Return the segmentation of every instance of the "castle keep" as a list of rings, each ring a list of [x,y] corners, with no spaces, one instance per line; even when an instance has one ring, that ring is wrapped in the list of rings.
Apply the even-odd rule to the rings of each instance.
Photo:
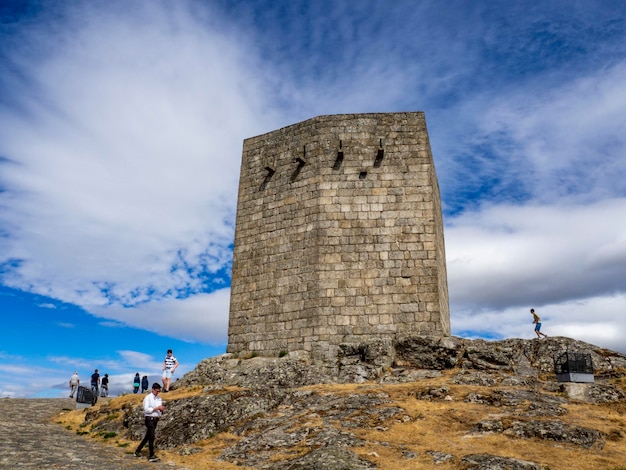
[[[228,353],[254,352],[268,356],[278,355],[283,351],[306,351],[314,358],[329,357],[341,343],[353,343],[374,338],[398,338],[409,335],[450,335],[450,326],[443,227],[438,184],[423,112],[320,116],[244,141],[237,210],[231,296]]]

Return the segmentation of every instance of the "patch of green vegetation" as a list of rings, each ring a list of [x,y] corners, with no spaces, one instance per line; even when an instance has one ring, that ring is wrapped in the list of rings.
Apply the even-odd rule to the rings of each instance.
[[[283,357],[287,356],[288,354],[288,352],[284,350],[281,350],[279,353],[278,357],[282,358]]]
[[[76,434],[80,436],[81,435],[86,435],[90,433],[86,431],[81,431],[77,430],[76,433]]]
[[[118,413],[114,413],[110,414],[105,417],[105,421],[112,421],[118,418],[121,415]]]
[[[128,442],[120,443],[118,441],[117,446],[119,447],[126,448],[124,447],[128,447],[131,445]]]
[[[109,439],[117,436],[117,433],[115,432],[101,432],[100,435],[105,439]]]

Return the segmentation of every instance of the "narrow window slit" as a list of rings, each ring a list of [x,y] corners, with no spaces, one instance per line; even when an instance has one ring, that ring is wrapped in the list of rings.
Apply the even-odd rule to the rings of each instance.
[[[268,166],[267,165],[264,169],[268,172],[267,173],[264,179],[264,180],[259,188],[259,191],[263,191],[266,187],[275,172],[275,170]]]
[[[342,164],[344,156],[344,153],[342,149],[342,140],[339,140],[339,150],[338,150],[336,159],[333,166],[333,170],[339,170]]]
[[[340,150],[340,151],[337,152],[337,156],[333,166],[333,169],[336,170],[340,169],[341,166],[343,161],[344,156],[344,152]]]
[[[382,141],[380,138],[379,143],[379,148],[377,152],[377,155],[374,162],[374,167],[377,168],[381,166],[384,156],[384,151]]]
[[[295,159],[294,158],[294,162],[297,162],[298,164],[291,177],[291,182],[294,182],[298,176],[300,172],[306,163],[304,159],[299,157]]]
[[[359,179],[363,180],[364,179],[365,179],[367,175],[367,171],[361,171],[359,174]]]

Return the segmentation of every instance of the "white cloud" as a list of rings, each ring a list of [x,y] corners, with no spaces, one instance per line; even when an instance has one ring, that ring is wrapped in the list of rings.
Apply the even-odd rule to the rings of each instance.
[[[624,194],[626,190],[626,112],[626,92],[622,85],[626,79],[626,62],[621,62],[606,68],[591,71],[584,75],[571,77],[563,81],[559,87],[543,87],[538,83],[511,91],[504,101],[494,101],[481,120],[481,132],[495,141],[505,139],[506,146],[497,149],[498,157],[510,164],[510,177],[516,177],[535,201],[549,202],[561,198],[587,201]]]
[[[140,304],[148,301],[180,297],[204,290],[206,277],[228,268],[230,263],[242,139],[259,131],[265,115],[262,101],[263,73],[254,67],[254,52],[244,33],[219,29],[220,20],[205,9],[190,11],[180,4],[165,9],[137,7],[133,15],[121,15],[120,9],[66,11],[68,23],[47,25],[24,39],[31,49],[16,47],[11,58],[29,82],[28,89],[13,81],[15,95],[20,97],[20,108],[0,107],[0,154],[9,159],[1,163],[0,221],[6,232],[0,240],[0,264],[5,263],[1,281],[6,285],[56,298],[85,308]],[[39,57],[29,56],[31,50],[38,50]]]
[[[483,208],[480,212],[469,212],[452,220],[446,231],[450,290],[456,304],[484,308],[572,300],[625,290],[623,279],[626,274],[626,219],[615,215],[626,213],[626,199],[611,199],[584,206],[567,205],[559,206],[492,206]]]
[[[35,364],[26,364],[22,363],[22,358],[16,357],[11,357],[17,363],[13,365],[0,365],[0,374],[11,378],[0,383],[0,397],[34,397],[43,390],[55,387],[58,383],[60,371],[50,367],[45,367]]]
[[[147,354],[141,352],[129,350],[122,350],[117,352],[121,357],[121,361],[130,368],[137,367],[144,369],[149,369],[156,370],[160,367],[161,363],[160,361],[155,361],[153,357]]]
[[[225,344],[227,340],[230,294],[230,288],[223,288],[210,293],[202,293],[183,299],[171,299],[160,301],[152,301],[130,308],[126,308],[114,305],[103,307],[95,307],[90,310],[94,315],[118,321],[130,326],[181,339],[187,341],[194,341],[212,344]]]
[[[48,303],[45,303],[37,305],[42,308],[52,309],[56,309],[56,306],[54,304]]]
[[[47,359],[50,363],[59,365],[67,369],[73,369],[78,370],[85,369],[90,370],[93,366],[93,361],[82,358],[73,357],[67,356],[48,356]]]

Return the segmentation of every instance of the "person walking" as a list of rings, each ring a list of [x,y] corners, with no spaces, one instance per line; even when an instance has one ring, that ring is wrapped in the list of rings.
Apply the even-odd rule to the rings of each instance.
[[[162,367],[163,372],[162,377],[163,386],[164,390],[163,391],[164,393],[169,392],[170,385],[172,376],[175,370],[179,364],[177,360],[173,355],[173,351],[170,349],[168,349],[167,354],[164,360]]]
[[[548,336],[540,331],[541,327],[541,318],[536,314],[534,309],[532,308],[531,307],[530,312],[533,316],[533,324],[535,324],[535,326],[534,330],[538,338],[542,336],[544,337],[548,337]]]
[[[133,382],[133,393],[138,393],[141,381],[139,373],[137,372],[134,377]]]
[[[135,457],[141,457],[141,451],[147,442],[149,449],[149,455],[148,460],[151,462],[156,462],[160,460],[154,453],[155,448],[154,444],[156,433],[156,428],[159,420],[165,408],[159,395],[161,388],[160,384],[155,382],[152,387],[152,392],[146,395],[143,401],[143,408],[145,420],[146,434],[134,453]]]
[[[70,398],[74,398],[74,394],[77,390],[77,389],[80,384],[80,379],[78,374],[75,370],[69,381],[69,386],[71,389]]]
[[[91,390],[94,396],[97,397],[100,383],[100,376],[98,372],[98,369],[95,369],[95,371],[91,376]]]
[[[108,391],[109,381],[108,374],[105,373],[104,377],[102,378],[101,385],[102,389],[101,393],[101,397],[108,397],[109,395]]]
[[[148,377],[145,374],[142,378],[141,385],[141,391],[142,395],[146,390],[147,392],[149,385]]]

